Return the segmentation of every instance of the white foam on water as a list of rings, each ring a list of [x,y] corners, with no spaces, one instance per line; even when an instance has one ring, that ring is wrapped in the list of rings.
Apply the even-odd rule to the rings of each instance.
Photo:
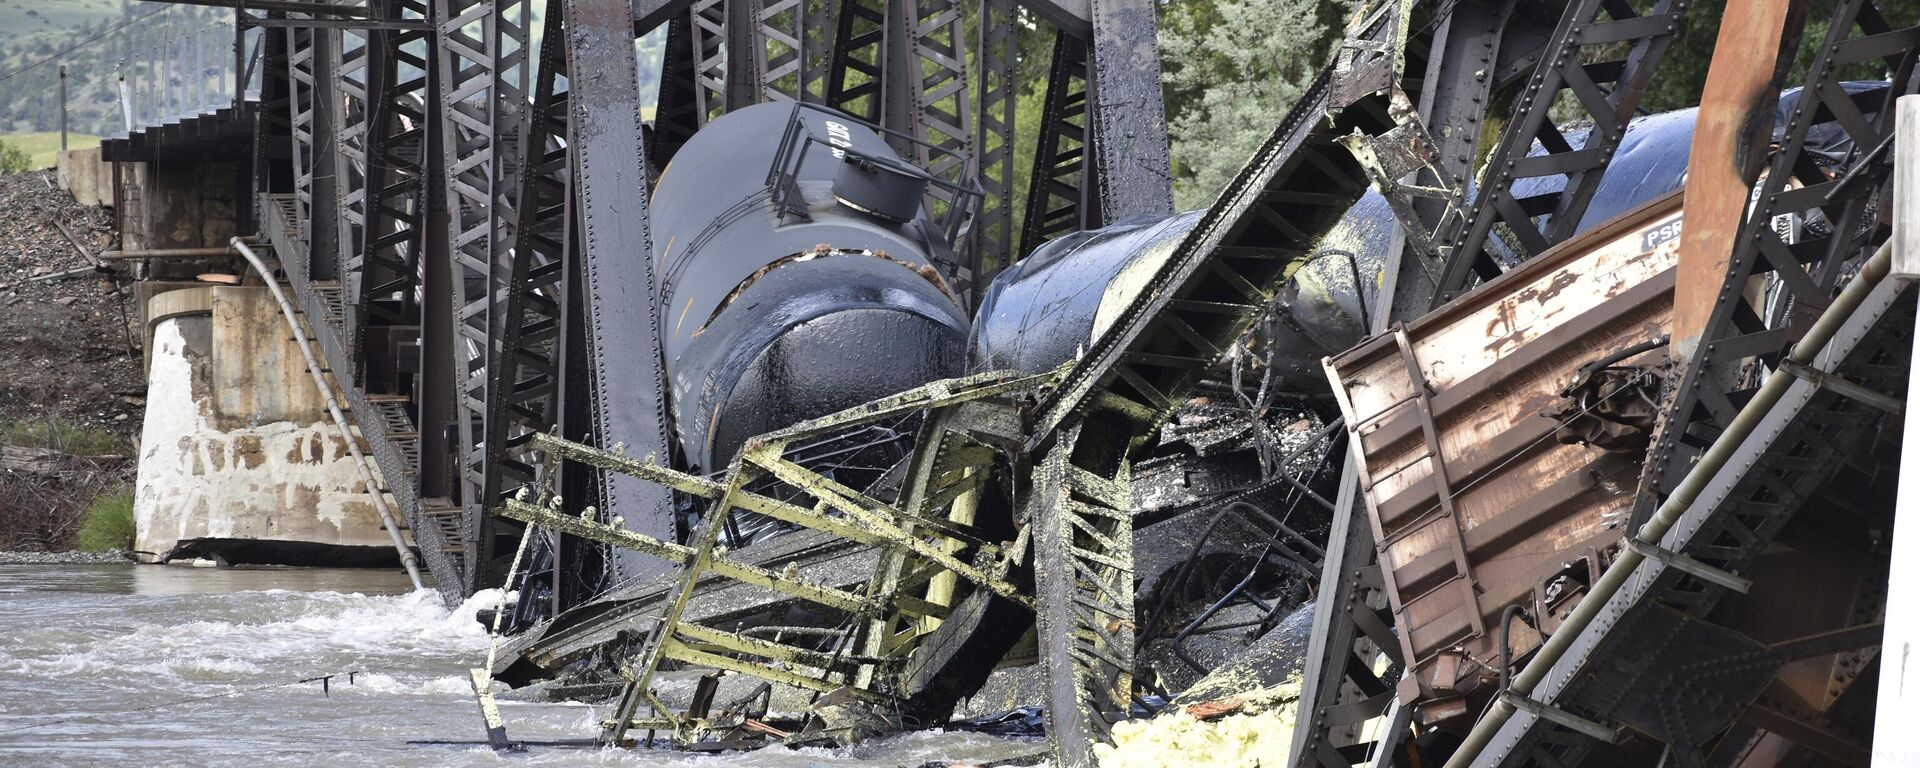
[[[316,674],[380,667],[383,661],[401,657],[421,657],[456,662],[479,658],[487,648],[488,634],[474,619],[475,611],[498,601],[498,594],[478,594],[453,611],[444,608],[437,593],[424,590],[398,595],[266,590],[221,595],[213,598],[224,610],[199,609],[198,614],[222,616],[172,624],[146,623],[124,634],[72,643],[53,643],[35,653],[14,653],[0,658],[0,671],[59,677],[142,674],[193,682],[233,682],[262,675]],[[411,691],[421,683],[415,680],[404,683]]]

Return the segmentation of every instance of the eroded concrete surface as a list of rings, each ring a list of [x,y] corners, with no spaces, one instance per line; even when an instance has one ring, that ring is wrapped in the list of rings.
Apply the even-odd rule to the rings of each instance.
[[[309,542],[330,545],[390,546],[349,451],[324,414],[324,401],[313,388],[297,349],[288,339],[271,299],[263,288],[189,288],[204,295],[173,299],[172,313],[154,311],[146,419],[142,437],[135,511],[137,528],[136,547],[148,561],[164,555],[180,541],[205,537]]]

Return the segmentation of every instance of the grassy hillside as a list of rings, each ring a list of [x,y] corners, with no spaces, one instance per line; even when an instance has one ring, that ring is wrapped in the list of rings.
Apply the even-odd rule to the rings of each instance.
[[[103,20],[111,19],[117,22],[121,15],[121,0],[0,0],[0,48],[14,48],[23,43],[64,41],[75,32],[96,26]]]
[[[56,162],[56,154],[60,148],[60,134],[55,132],[0,134],[0,142],[23,149],[32,157],[35,168],[53,167]],[[68,149],[80,149],[96,146],[102,141],[99,137],[85,134],[69,133]]]

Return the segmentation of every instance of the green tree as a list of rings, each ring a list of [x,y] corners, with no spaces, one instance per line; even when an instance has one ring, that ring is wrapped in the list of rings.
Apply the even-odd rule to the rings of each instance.
[[[24,149],[0,140],[0,174],[9,174],[20,173],[31,170],[32,162],[31,157]]]
[[[1183,210],[1208,205],[1268,135],[1313,78],[1339,36],[1348,7],[1348,0],[1189,0],[1164,6],[1159,32],[1169,124],[1176,205]]]

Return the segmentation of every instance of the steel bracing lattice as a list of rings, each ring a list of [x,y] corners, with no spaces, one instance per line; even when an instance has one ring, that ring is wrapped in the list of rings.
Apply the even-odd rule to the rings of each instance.
[[[537,477],[526,440],[577,413],[573,434],[603,437],[618,426],[588,382],[619,346],[582,337],[610,332],[593,301],[600,270],[588,232],[613,220],[593,216],[600,207],[644,210],[643,193],[584,195],[594,186],[576,169],[624,167],[625,160],[582,164],[592,151],[635,156],[646,173],[656,173],[695,129],[727,109],[776,98],[823,102],[956,152],[928,152],[918,159],[951,178],[980,176],[989,195],[965,269],[979,275],[1013,260],[1013,70],[1020,17],[1007,1],[985,7],[987,23],[972,42],[961,4],[839,1],[650,3],[632,12],[634,36],[664,22],[668,41],[659,112],[648,147],[588,146],[568,119],[577,85],[562,73],[579,65],[569,54],[582,31],[566,27],[563,3],[550,3],[552,32],[536,79],[531,30],[545,4],[525,0],[359,0],[243,13],[245,23],[270,28],[262,62],[261,136],[282,136],[292,155],[285,161],[269,143],[256,150],[258,189],[291,198],[263,202],[261,214],[278,222],[282,259],[297,264],[315,313],[338,325],[338,370],[389,438],[373,450],[409,490],[406,507],[418,535],[447,538],[430,559],[452,595],[470,592],[498,577],[498,543],[514,526],[498,530],[487,509]],[[400,350],[418,350],[421,362],[401,364],[389,358]],[[1103,45],[1080,42],[1082,67]],[[1113,151],[1139,155],[1141,137]],[[602,487],[609,509],[626,497]],[[1082,135],[1065,153],[1096,143]],[[1036,164],[1060,165],[1051,152]],[[1073,88],[1085,98],[1084,74]]]
[[[1035,164],[1028,192],[1018,255],[1024,257],[1052,238],[1074,231],[1100,226],[1100,207],[1088,198],[1098,188],[1093,178],[1097,167],[1088,161],[1089,127],[1085,120],[1087,109],[1087,44],[1065,32],[1058,32],[1053,44],[1040,133],[1036,139]]]
[[[1642,11],[1626,0],[1581,0],[1567,5],[1551,38],[1537,54],[1538,62],[1481,177],[1477,192],[1465,218],[1436,240],[1448,243],[1433,302],[1440,303],[1479,280],[1488,279],[1570,237],[1579,225],[1663,55],[1678,32],[1690,0],[1661,0]],[[1515,190],[1516,182],[1558,179],[1523,195]],[[1556,116],[1555,106],[1563,104],[1568,113]]]

